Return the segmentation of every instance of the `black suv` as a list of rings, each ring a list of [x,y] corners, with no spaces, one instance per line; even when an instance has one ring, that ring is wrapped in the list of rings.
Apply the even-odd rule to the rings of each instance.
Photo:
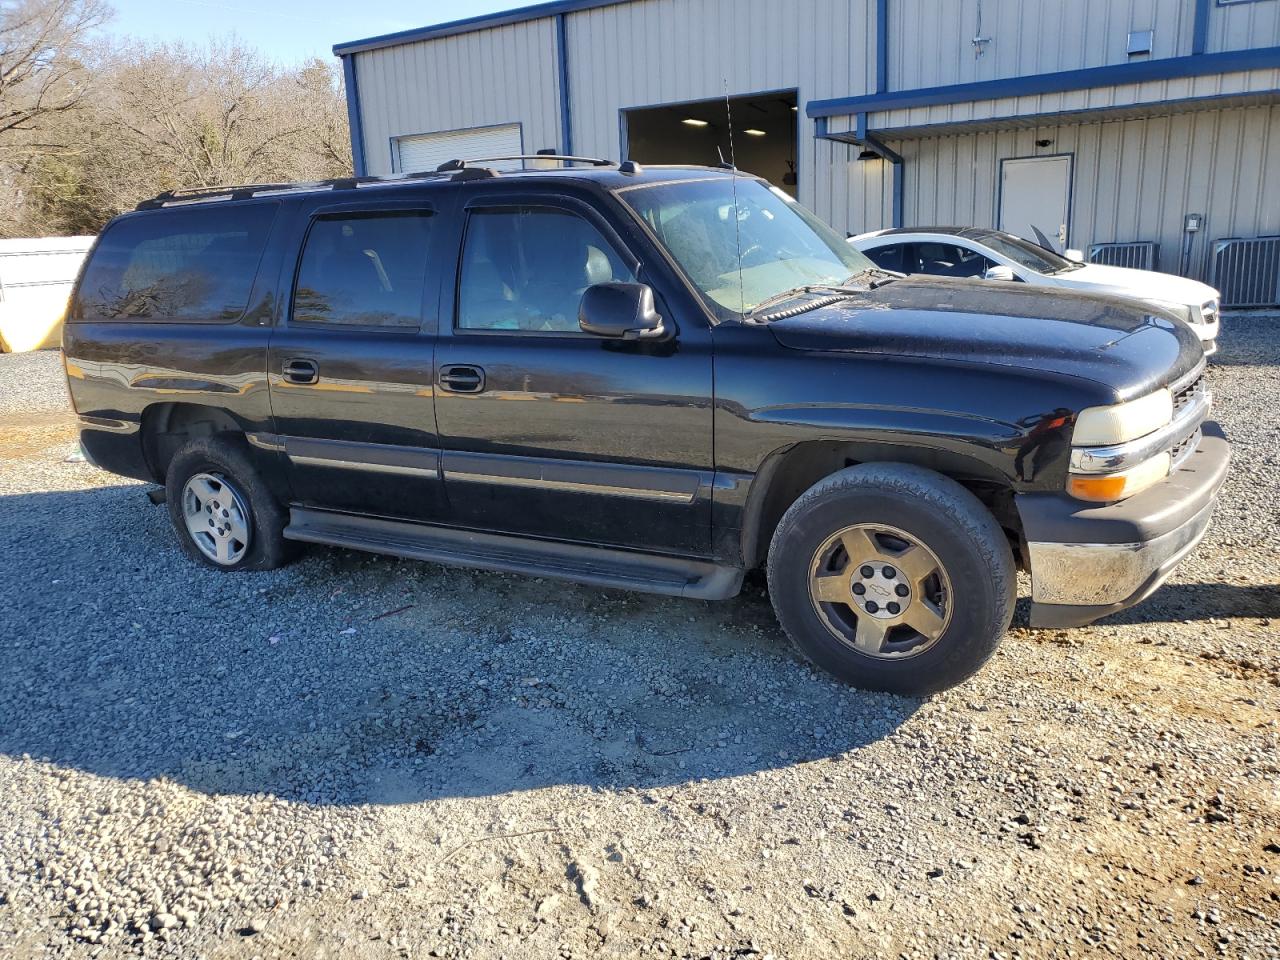
[[[458,160],[431,174],[166,194],[111,222],[86,262],[64,332],[65,365],[87,456],[105,470],[161,484],[183,548],[194,559],[225,570],[274,568],[298,540],[687,597],[722,599],[736,595],[747,571],[763,566],[781,625],[809,659],[857,686],[921,694],[965,679],[990,656],[1011,621],[1019,564],[1031,572],[1033,626],[1080,625],[1149,596],[1204,533],[1227,468],[1228,444],[1207,415],[1203,352],[1194,331],[1176,319],[1124,300],[1016,288],[1004,283],[903,277],[881,270],[780,189],[729,170],[604,164],[505,174]]]

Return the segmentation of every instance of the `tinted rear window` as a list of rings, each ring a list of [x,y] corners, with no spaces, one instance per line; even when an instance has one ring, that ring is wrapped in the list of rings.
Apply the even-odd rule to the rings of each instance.
[[[275,203],[147,213],[122,219],[107,228],[85,270],[71,318],[84,321],[115,321],[234,322],[243,315],[275,211]]]

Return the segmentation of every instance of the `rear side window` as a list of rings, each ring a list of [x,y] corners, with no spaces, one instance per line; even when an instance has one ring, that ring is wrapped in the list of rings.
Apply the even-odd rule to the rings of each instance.
[[[128,217],[108,226],[86,267],[72,319],[91,322],[108,321],[235,322],[245,313],[259,263],[276,210],[276,204],[222,207],[146,213]]]
[[[428,212],[398,212],[390,213],[347,214],[318,217],[308,233],[299,268],[293,303],[292,323],[408,329],[419,327],[432,220]]]

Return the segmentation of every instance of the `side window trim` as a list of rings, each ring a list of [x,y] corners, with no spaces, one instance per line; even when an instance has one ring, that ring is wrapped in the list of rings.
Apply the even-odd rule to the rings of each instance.
[[[303,213],[304,222],[292,261],[292,269],[287,273],[288,295],[282,303],[281,328],[311,331],[357,332],[377,334],[381,336],[418,337],[427,331],[427,309],[432,270],[429,261],[424,270],[422,288],[419,292],[418,321],[417,326],[381,326],[369,324],[334,323],[295,321],[294,313],[298,282],[308,243],[317,223],[327,220],[401,214],[418,214],[436,221],[440,220],[440,213],[435,204],[418,199],[375,203],[334,203],[318,205]],[[428,257],[432,243],[428,242]]]
[[[544,330],[502,329],[460,326],[461,294],[468,239],[476,213],[538,209],[577,217],[595,229],[622,263],[638,278],[642,277],[643,265],[613,227],[590,205],[576,198],[559,194],[523,193],[481,194],[466,201],[458,212],[462,221],[458,239],[456,264],[452,276],[451,308],[447,313],[450,322],[441,325],[441,333],[447,328],[450,336],[478,336],[595,339],[580,330]]]

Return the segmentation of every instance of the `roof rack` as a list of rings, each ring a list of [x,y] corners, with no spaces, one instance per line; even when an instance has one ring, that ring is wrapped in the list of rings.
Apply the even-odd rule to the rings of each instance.
[[[226,185],[176,189],[164,192],[137,205],[136,210],[150,210],[169,207],[300,193],[355,189],[388,185],[419,180],[466,180],[498,177],[498,171],[478,164],[519,160],[550,160],[568,163],[583,163],[598,167],[616,166],[613,162],[602,159],[561,155],[537,154],[490,157],[452,160],[440,165],[436,170],[396,174],[388,176],[348,177],[306,182],[288,182]]]
[[[153,198],[139,203],[135,209],[146,210],[203,203],[302,193],[354,189],[398,184],[406,181],[453,179],[447,174],[436,171],[427,171],[392,175],[384,177],[347,177],[316,181],[249,184],[176,189],[162,193]]]
[[[482,157],[450,160],[437,167],[437,172],[454,172],[466,169],[473,164],[513,161],[518,160],[525,161],[529,160],[556,161],[571,163],[583,163],[599,167],[608,167],[617,166],[614,162],[606,159],[554,154],[542,153]]]

